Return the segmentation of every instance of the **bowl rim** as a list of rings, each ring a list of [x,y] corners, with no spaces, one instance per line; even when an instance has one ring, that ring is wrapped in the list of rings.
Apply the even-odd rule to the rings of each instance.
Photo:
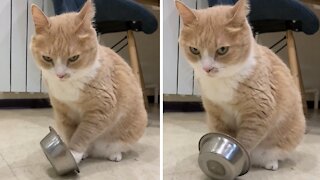
[[[227,134],[215,132],[211,132],[202,136],[199,141],[198,146],[198,150],[200,151],[203,143],[201,142],[207,142],[207,138],[208,139],[212,137],[220,137],[225,138],[231,141],[235,144],[240,147],[240,148],[245,154],[246,161],[245,164],[245,168],[243,168],[241,173],[238,175],[241,176],[247,173],[250,169],[251,165],[250,156],[248,152],[238,140],[231,136]]]

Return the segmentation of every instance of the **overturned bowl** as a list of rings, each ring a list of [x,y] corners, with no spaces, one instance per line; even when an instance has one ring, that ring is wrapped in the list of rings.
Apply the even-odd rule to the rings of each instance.
[[[40,144],[44,153],[51,164],[57,173],[59,175],[63,175],[71,172],[75,172],[79,173],[80,172],[77,164],[73,156],[59,136],[56,132],[52,127],[49,127],[50,131],[41,141]]]
[[[199,142],[199,148],[200,154],[199,152],[198,162],[201,169],[206,175],[214,179],[221,180],[231,180],[237,177],[245,174],[249,171],[250,167],[250,160],[249,155],[240,143],[234,138],[230,136],[224,134],[218,133],[208,133],[201,138]]]

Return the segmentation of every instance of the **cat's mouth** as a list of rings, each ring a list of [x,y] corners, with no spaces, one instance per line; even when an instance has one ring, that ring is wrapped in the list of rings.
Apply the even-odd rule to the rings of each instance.
[[[219,72],[219,68],[215,67],[212,67],[212,68],[208,70],[204,70],[205,73],[209,76],[213,76]]]
[[[65,81],[69,79],[70,78],[70,74],[66,74],[63,76],[57,76],[57,78],[61,81]]]

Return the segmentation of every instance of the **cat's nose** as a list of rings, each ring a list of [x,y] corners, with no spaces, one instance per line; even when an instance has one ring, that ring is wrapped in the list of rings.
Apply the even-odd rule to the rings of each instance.
[[[66,74],[57,74],[58,78],[62,79],[63,78],[64,78]]]
[[[203,67],[203,70],[208,73],[212,70],[212,67]]]

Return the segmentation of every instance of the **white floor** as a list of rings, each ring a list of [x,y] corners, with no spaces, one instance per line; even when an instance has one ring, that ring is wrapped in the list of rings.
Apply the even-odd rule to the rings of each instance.
[[[80,173],[76,176],[58,177],[55,173],[42,151],[39,142],[49,131],[48,126],[53,124],[52,112],[51,109],[8,110],[0,110],[0,180],[36,180],[59,179],[73,179],[104,180],[108,179],[113,180],[158,180],[160,175],[160,166],[159,151],[160,145],[159,116],[159,112],[158,108],[153,108],[149,116],[150,123],[143,138],[135,145],[130,153],[126,154],[121,162],[113,162],[106,160],[90,159],[83,161],[80,165]]]
[[[198,156],[198,140],[208,131],[204,119],[204,113],[165,113],[164,116],[164,164],[164,180],[209,180],[209,178],[205,176],[199,168],[197,160]],[[305,137],[303,142],[292,155],[289,159],[280,163],[279,171],[268,171],[263,169],[253,168],[245,175],[236,179],[241,180],[320,180],[320,113],[313,114],[308,122],[308,133]]]

